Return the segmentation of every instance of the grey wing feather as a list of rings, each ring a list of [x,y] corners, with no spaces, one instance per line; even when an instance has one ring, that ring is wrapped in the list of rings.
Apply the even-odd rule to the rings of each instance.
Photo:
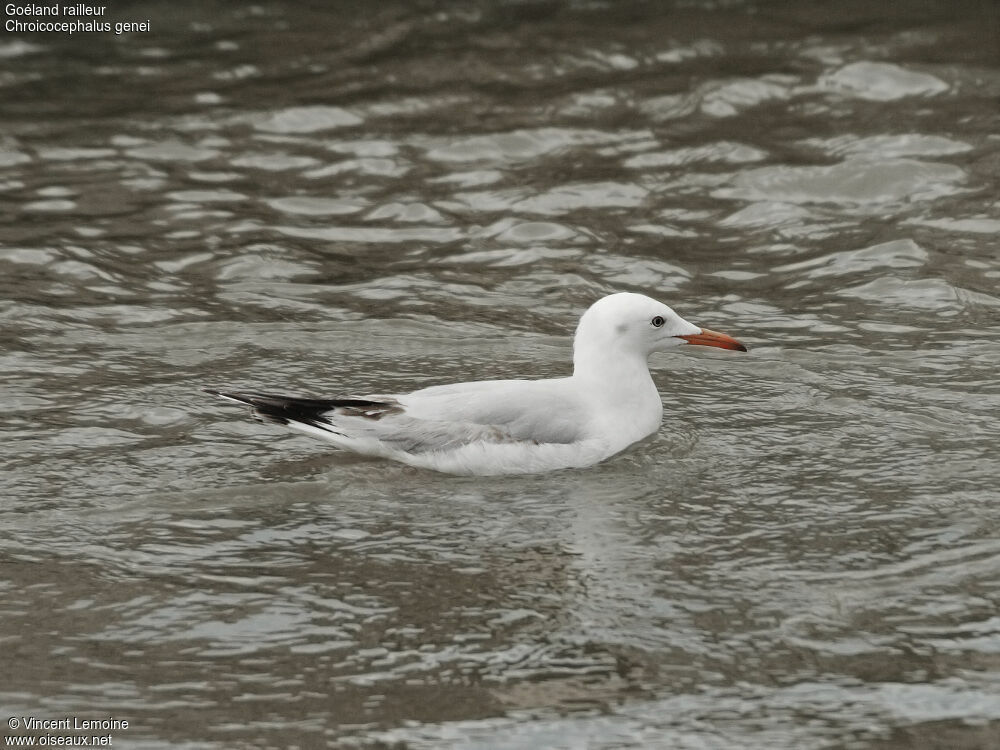
[[[431,387],[403,396],[371,396],[329,399],[309,399],[254,392],[204,390],[229,400],[249,405],[259,419],[294,426],[305,426],[309,432],[325,433],[336,442],[343,442],[365,452],[383,452],[387,449],[414,454],[451,450],[475,442],[500,444],[523,443],[569,444],[581,438],[580,405],[571,398],[557,394],[552,381],[514,381],[486,381]]]

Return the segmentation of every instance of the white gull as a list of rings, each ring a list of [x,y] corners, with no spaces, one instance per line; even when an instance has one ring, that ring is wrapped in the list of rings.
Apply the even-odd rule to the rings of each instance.
[[[283,424],[361,454],[392,459],[413,466],[455,474],[476,475],[525,474],[594,465],[657,431],[662,418],[662,401],[648,370],[648,355],[689,343],[746,352],[746,347],[730,336],[701,328],[681,318],[671,308],[644,295],[619,292],[599,299],[580,318],[573,344],[573,374],[568,377],[537,380],[493,380],[433,386],[406,394],[357,396],[328,399],[308,399],[246,391],[205,389],[210,393],[249,406],[260,420]]]

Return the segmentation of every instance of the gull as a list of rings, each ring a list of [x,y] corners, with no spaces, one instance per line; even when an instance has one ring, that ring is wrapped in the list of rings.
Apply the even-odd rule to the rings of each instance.
[[[642,294],[621,292],[600,298],[581,317],[573,340],[573,371],[571,376],[536,380],[515,379],[468,382],[432,386],[404,394],[354,396],[325,399],[302,398],[247,391],[203,389],[226,400],[250,406],[252,414],[261,421],[285,425],[349,451],[452,474],[467,475],[527,474],[592,466],[658,431],[664,406],[648,369],[648,356],[684,345],[706,346],[746,352],[746,347],[731,336],[699,327],[683,319],[668,306]]]

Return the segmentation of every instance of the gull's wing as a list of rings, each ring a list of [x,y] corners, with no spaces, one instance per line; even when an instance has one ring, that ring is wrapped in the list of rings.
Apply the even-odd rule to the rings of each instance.
[[[399,397],[398,401],[405,409],[406,416],[418,420],[489,427],[506,435],[508,440],[563,444],[572,443],[582,438],[588,430],[587,410],[575,390],[569,387],[568,378],[532,381],[520,380],[479,381],[430,387]]]
[[[382,455],[394,452],[413,454],[453,450],[473,443],[508,444],[519,442],[569,444],[579,439],[585,426],[580,421],[581,408],[574,398],[551,386],[556,381],[483,381],[427,388],[404,396],[373,396],[333,399],[308,399],[253,392],[205,390],[228,400],[249,405],[259,419],[287,425],[363,453]]]

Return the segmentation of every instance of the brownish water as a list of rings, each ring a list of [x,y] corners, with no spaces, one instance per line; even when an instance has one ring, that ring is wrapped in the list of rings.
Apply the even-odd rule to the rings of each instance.
[[[995,3],[908,0],[885,5],[833,2],[186,3],[113,5],[116,18],[152,21],[145,35],[0,34],[0,402],[3,410],[0,497],[0,716],[128,720],[112,733],[115,747],[726,748],[891,750],[1000,747],[1000,293],[1000,47]],[[457,478],[349,456],[249,418],[198,391],[209,384],[303,393],[388,392],[461,379],[554,376],[567,372],[575,317],[602,293],[639,290],[751,345],[749,356],[687,350],[652,361],[667,411],[660,435],[591,470],[499,479]]]

